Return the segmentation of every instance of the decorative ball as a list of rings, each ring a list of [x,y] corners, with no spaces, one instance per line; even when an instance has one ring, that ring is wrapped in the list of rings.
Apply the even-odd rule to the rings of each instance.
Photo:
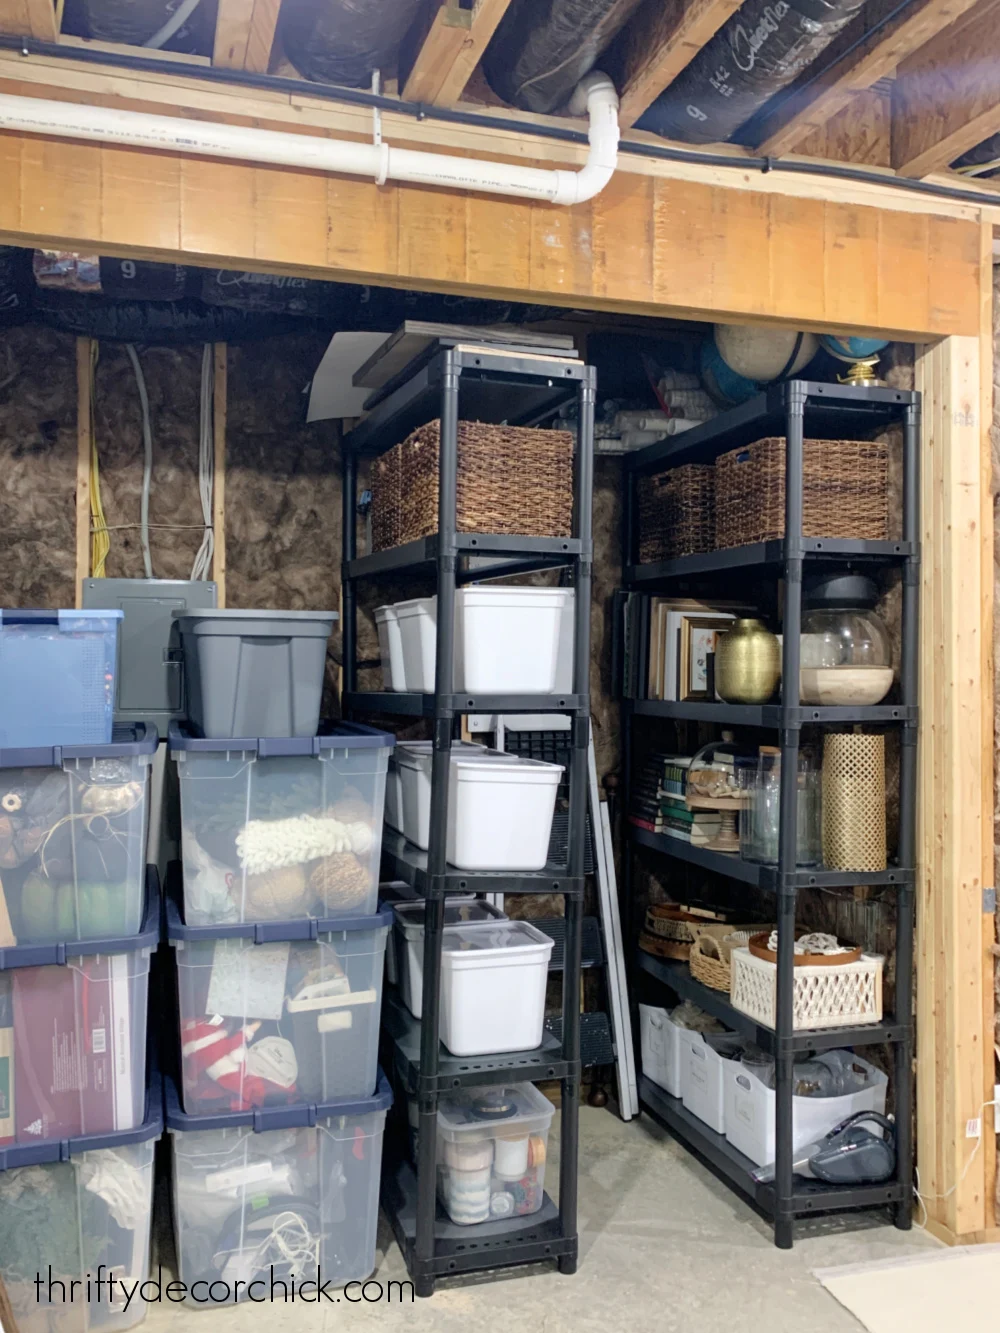
[[[322,899],[327,909],[341,910],[363,905],[371,889],[371,872],[352,852],[328,856],[320,860],[314,867],[309,877],[309,888]]]
[[[304,866],[295,865],[247,876],[246,885],[248,908],[254,916],[264,919],[280,919],[300,915],[306,904],[306,878]]]
[[[732,370],[723,359],[712,339],[706,339],[702,345],[700,363],[701,376],[707,390],[713,398],[723,406],[737,405],[746,402],[760,392],[760,385]]]
[[[714,341],[723,360],[730,369],[749,380],[757,382],[768,382],[783,374],[790,376],[798,372],[812,360],[819,348],[819,341],[815,334],[803,333],[797,352],[796,345],[799,335],[796,331],[739,325],[715,324],[714,329]]]
[[[821,335],[820,342],[823,348],[837,359],[848,362],[853,362],[873,357],[888,346],[888,340],[855,336],[838,337],[833,335]]]

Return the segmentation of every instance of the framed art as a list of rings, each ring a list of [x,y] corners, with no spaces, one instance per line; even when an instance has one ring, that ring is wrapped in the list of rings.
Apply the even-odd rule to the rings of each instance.
[[[714,692],[709,692],[708,654],[714,653],[718,635],[731,627],[732,617],[718,617],[687,614],[681,616],[679,642],[679,665],[677,699],[682,702],[706,701],[714,697]]]

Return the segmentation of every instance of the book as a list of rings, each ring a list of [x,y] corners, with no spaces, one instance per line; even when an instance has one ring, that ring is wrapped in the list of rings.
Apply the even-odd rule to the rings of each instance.
[[[13,1014],[10,974],[0,974],[0,1144],[13,1140],[15,1130],[14,1107],[13,1101],[15,1084]]]

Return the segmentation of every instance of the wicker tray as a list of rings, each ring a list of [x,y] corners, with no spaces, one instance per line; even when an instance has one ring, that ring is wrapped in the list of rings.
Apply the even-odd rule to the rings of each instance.
[[[640,934],[639,943],[639,948],[645,952],[657,957],[666,958],[677,961],[688,962],[693,943],[669,940],[643,929]]]
[[[562,537],[571,535],[573,503],[573,437],[569,432],[466,422],[458,424],[457,524],[458,531],[536,537]],[[435,420],[419,428],[380,458],[372,470],[372,544],[374,552],[431,535],[438,530],[440,422]]]
[[[731,982],[730,954],[734,948],[746,946],[758,926],[725,925],[700,928],[690,951],[689,964],[693,976],[708,987],[729,993]]]
[[[638,557],[641,564],[712,551],[715,539],[714,496],[715,490],[715,470],[713,465],[687,464],[656,475],[640,478],[638,485],[639,546]]]
[[[646,908],[644,928],[645,932],[657,937],[688,945],[694,941],[698,928],[706,924],[705,917],[686,912],[681,908],[668,904],[654,904]]]
[[[888,446],[866,441],[806,439],[803,443],[803,536],[886,540],[889,533],[888,494]],[[728,548],[784,537],[785,520],[785,438],[769,437],[719,456],[715,466],[715,547]]]

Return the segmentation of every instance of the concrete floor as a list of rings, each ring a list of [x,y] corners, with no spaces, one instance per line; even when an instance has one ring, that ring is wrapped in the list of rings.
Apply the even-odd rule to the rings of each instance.
[[[899,1257],[938,1247],[938,1243],[917,1229],[905,1234],[865,1214],[805,1223],[791,1253],[774,1249],[769,1227],[674,1140],[646,1117],[625,1125],[611,1111],[583,1107],[581,1122],[580,1263],[578,1274],[567,1278],[544,1266],[462,1278],[440,1283],[434,1298],[403,1304],[245,1305],[194,1310],[176,1305],[149,1306],[145,1333],[197,1333],[210,1320],[213,1333],[293,1333],[376,1328],[388,1331],[433,1328],[436,1333],[486,1333],[530,1327],[545,1332],[600,1333],[622,1329],[667,1333],[730,1333],[734,1326],[777,1333],[857,1333],[861,1326],[811,1276],[812,1269]],[[384,1218],[380,1228],[376,1277],[382,1280],[406,1277],[400,1254]],[[558,1114],[550,1132],[550,1164],[556,1166]],[[171,1267],[170,1241],[161,1237],[159,1261]]]

